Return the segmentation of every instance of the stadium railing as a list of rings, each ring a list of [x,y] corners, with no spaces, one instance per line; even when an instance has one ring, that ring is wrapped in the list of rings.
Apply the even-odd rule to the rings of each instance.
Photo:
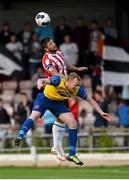
[[[84,133],[79,132],[78,135],[78,151],[83,152],[93,152],[100,151],[104,152],[117,151],[125,151],[129,150],[129,128],[115,128],[109,127],[111,128],[90,128]],[[52,134],[48,134],[42,133],[38,130],[38,126],[36,129],[33,133],[32,137],[27,136],[29,137],[27,138],[32,138],[32,142],[31,146],[28,146],[26,142],[22,142],[22,146],[18,147],[18,148],[14,146],[14,141],[17,135],[17,131],[18,130],[14,129],[8,125],[0,126],[0,131],[2,128],[2,132],[5,128],[5,134],[0,133],[0,153],[10,153],[17,152],[22,153],[24,152],[29,153],[30,150],[32,146],[36,148],[36,151],[49,152],[52,146]],[[68,141],[67,134],[65,134],[64,142],[64,146],[66,151],[68,150]]]

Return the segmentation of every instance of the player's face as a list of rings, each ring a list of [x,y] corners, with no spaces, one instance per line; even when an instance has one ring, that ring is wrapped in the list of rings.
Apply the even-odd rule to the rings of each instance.
[[[51,39],[47,44],[47,46],[46,51],[49,52],[53,52],[57,50],[57,47],[54,41]]]
[[[73,91],[77,88],[76,87],[80,86],[78,85],[80,84],[78,79],[76,78],[73,79],[69,80],[71,79],[68,80],[66,85],[68,90],[70,90],[71,92],[75,92]]]

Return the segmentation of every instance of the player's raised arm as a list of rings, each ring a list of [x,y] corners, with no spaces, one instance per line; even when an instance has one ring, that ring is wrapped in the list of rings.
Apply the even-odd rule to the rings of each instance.
[[[86,67],[77,67],[71,64],[66,64],[67,68],[72,71],[81,71],[88,70],[88,68]]]
[[[50,79],[48,78],[41,78],[43,79],[38,79],[37,82],[37,87],[39,90],[43,88],[46,84],[50,84]]]
[[[111,121],[112,119],[112,117],[107,113],[103,112],[103,111],[95,100],[87,95],[87,93],[84,87],[80,87],[78,92],[77,95],[78,96],[89,102],[90,105],[91,103],[91,105],[102,117],[108,121]]]
[[[37,83],[37,87],[39,90],[45,86],[47,84],[48,84],[52,85],[56,87],[60,84],[61,78],[59,75],[55,75],[55,76],[50,77],[52,78],[46,78],[38,79]]]

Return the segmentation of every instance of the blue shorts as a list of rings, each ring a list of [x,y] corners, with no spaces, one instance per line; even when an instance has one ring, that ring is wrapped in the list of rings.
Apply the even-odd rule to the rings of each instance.
[[[46,97],[45,96],[43,93],[39,93],[37,96],[37,97],[34,103],[32,111],[37,111],[41,113],[41,116],[44,115],[44,114],[46,110],[50,110],[56,117],[60,117],[58,116],[62,113],[70,112],[70,111],[67,106],[66,106],[64,101],[58,101],[49,99]]]

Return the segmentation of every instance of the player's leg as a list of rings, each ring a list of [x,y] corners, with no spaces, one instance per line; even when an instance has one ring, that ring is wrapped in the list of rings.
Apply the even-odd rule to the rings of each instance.
[[[69,154],[67,158],[67,160],[72,161],[78,165],[83,165],[83,164],[78,158],[76,155],[76,151],[77,137],[77,126],[78,128],[76,120],[75,121],[73,114],[71,112],[67,112],[65,113],[61,113],[59,116],[59,117],[64,123],[68,125],[69,129],[69,137],[68,135],[69,141]]]
[[[62,121],[61,122],[58,118],[53,125],[52,131],[53,135],[53,146],[51,150],[52,153],[59,156],[56,158],[60,158],[60,160],[64,160],[66,159],[65,157],[65,153],[63,149],[62,144],[63,139],[65,130],[65,125]]]
[[[69,129],[69,154],[71,155],[75,155],[76,153],[76,149],[77,135],[77,123],[74,118],[72,113],[70,112],[66,112],[68,113],[61,113],[59,117],[64,123],[68,125]]]
[[[54,124],[52,128],[53,138],[53,146],[51,150],[52,154],[56,155],[57,158],[61,160],[66,160],[64,151],[62,147],[62,142],[64,134],[65,129],[65,125],[64,123],[60,121],[61,122],[57,122],[56,118],[57,120],[57,117],[50,111],[49,110],[45,111],[45,112],[42,118],[43,118],[45,122],[52,123]]]
[[[62,156],[65,161],[66,156],[62,146],[63,139],[65,131],[65,125],[66,127],[65,123],[63,123],[58,117],[53,125],[52,131],[53,135],[53,145],[52,150],[51,150],[54,155],[54,153],[56,154],[60,154],[61,158]],[[65,102],[65,105],[68,107],[69,106],[68,101],[67,99]]]
[[[50,110],[51,110],[51,112],[63,122],[68,125],[69,129],[69,154],[67,159],[70,161],[72,161],[77,164],[80,165],[84,164],[76,157],[76,151],[77,135],[77,128],[78,128],[76,120],[74,118],[73,114],[69,111],[68,107],[63,103],[65,102],[53,101],[53,103]]]
[[[35,121],[40,117],[41,117],[42,113],[43,115],[46,109],[45,108],[46,101],[44,104],[44,97],[42,93],[39,93],[34,103],[32,111],[29,118],[26,120],[24,122],[19,132],[18,136],[15,141],[15,145],[20,145],[21,141],[29,130],[34,124]]]
[[[22,126],[19,132],[18,136],[15,141],[15,145],[18,145],[16,146],[20,145],[20,144],[22,140],[26,134],[34,124],[34,123],[38,117],[39,118],[41,115],[41,113],[36,111],[32,111],[32,112],[29,118],[26,120],[25,121]]]

